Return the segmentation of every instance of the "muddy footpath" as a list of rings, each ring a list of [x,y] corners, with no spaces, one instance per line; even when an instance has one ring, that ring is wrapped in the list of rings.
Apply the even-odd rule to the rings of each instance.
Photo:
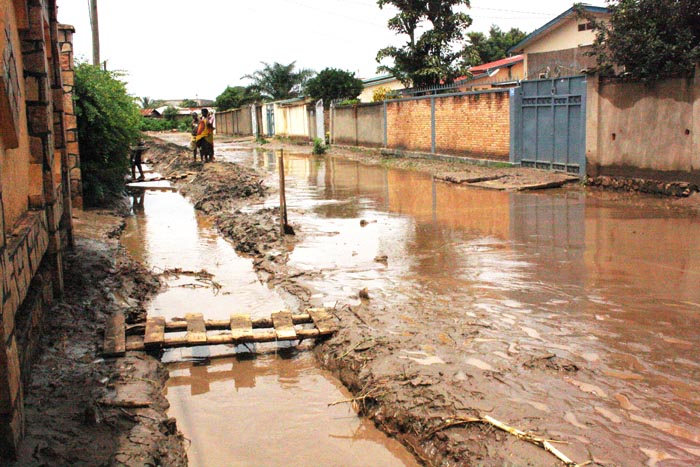
[[[467,356],[476,343],[488,342],[493,323],[474,313],[464,313],[431,298],[402,304],[400,309],[391,309],[373,302],[371,288],[356,291],[358,300],[336,303],[332,311],[341,326],[336,336],[314,347],[319,364],[336,375],[354,396],[347,402],[385,432],[402,442],[426,466],[601,466],[642,465],[638,457],[626,464],[629,453],[606,437],[606,432],[588,424],[576,423],[563,430],[564,421],[549,414],[572,413],[567,401],[552,400],[547,412],[504,398],[511,387],[538,392],[574,387],[581,390],[577,400],[584,405],[595,405],[600,391],[590,377],[593,373],[585,360],[571,360],[566,352],[546,352],[534,347],[508,346],[501,352],[511,363],[497,367]],[[187,440],[177,431],[177,421],[166,417],[168,404],[163,395],[167,372],[156,357],[131,352],[124,358],[102,360],[100,351],[105,319],[114,312],[124,312],[129,324],[143,323],[147,301],[162,287],[160,277],[128,257],[117,241],[129,210],[126,205],[112,212],[78,212],[74,217],[76,246],[66,257],[66,293],[47,323],[45,351],[35,368],[26,401],[27,432],[18,466],[90,465],[145,466],[185,466]],[[276,194],[276,188],[258,170],[229,162],[202,163],[193,161],[186,147],[153,137],[147,159],[151,166],[189,199],[196,208],[211,217],[222,236],[230,240],[239,254],[251,258],[260,281],[269,285],[298,307],[293,313],[318,304],[310,279],[314,272],[294,270],[287,265],[295,246],[304,240],[301,226],[291,223],[297,235],[280,235],[278,208],[245,209],[248,205]],[[568,183],[568,178],[526,169],[472,167],[441,161],[406,160],[347,150],[333,155],[397,168],[424,171],[450,183],[502,182],[517,190],[517,185]],[[277,143],[264,149],[288,149],[300,154],[310,153],[311,147]],[[254,140],[227,140],[252,150]],[[561,440],[562,431],[573,435]],[[377,262],[393,260],[378,256]]]

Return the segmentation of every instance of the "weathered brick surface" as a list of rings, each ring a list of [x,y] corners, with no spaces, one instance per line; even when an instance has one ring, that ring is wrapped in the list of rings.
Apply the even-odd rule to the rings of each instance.
[[[424,152],[431,152],[431,99],[420,99],[418,100],[404,100],[387,103],[387,146],[390,148]]]
[[[510,148],[510,105],[508,92],[494,92],[472,94],[436,99],[435,111],[436,129],[436,152],[440,153],[481,157],[508,157]]]
[[[435,152],[440,154],[461,155],[488,158],[507,158],[509,154],[510,124],[510,105],[508,92],[488,92],[484,93],[470,93],[452,96],[394,101],[387,103],[387,148],[424,152],[432,152],[431,99],[435,100]]]

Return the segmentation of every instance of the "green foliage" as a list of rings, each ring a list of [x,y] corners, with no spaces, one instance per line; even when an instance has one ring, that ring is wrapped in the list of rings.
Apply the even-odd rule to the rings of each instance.
[[[163,118],[166,120],[173,121],[177,118],[178,114],[178,109],[172,106],[168,106],[163,112]]]
[[[251,87],[235,86],[234,87],[228,86],[216,99],[214,105],[218,111],[238,108],[261,100],[261,96],[256,90]]]
[[[608,23],[601,21],[589,14],[581,4],[575,4],[577,12],[591,21],[598,34],[593,47],[600,69],[605,73],[614,74],[616,70],[628,77],[645,81],[651,81],[674,76],[691,76],[696,63],[700,62],[700,0],[626,0],[612,1],[608,0],[608,7],[611,13]]]
[[[465,54],[470,65],[477,65],[494,61],[506,58],[508,49],[515,45],[525,38],[527,34],[517,28],[512,28],[506,32],[502,31],[498,26],[492,25],[490,29],[488,38],[485,34],[478,32],[471,32],[466,34],[469,39],[470,43],[465,49]]]
[[[245,75],[242,78],[251,80],[253,83],[250,87],[252,91],[258,92],[263,98],[275,100],[292,98],[299,96],[304,88],[306,83],[314,74],[313,70],[306,69],[302,69],[295,71],[295,62],[285,65],[276,62],[271,65],[264,62],[260,62],[264,65],[261,70],[257,70],[253,74]]]
[[[191,108],[198,107],[198,103],[194,100],[190,99],[186,99],[182,101],[181,100],[180,107],[185,108]]]
[[[466,13],[455,11],[459,7],[470,7],[470,0],[434,0],[429,1],[403,0],[377,0],[379,8],[390,5],[398,10],[398,14],[389,20],[388,27],[397,33],[407,35],[409,40],[401,47],[388,46],[377,52],[376,60],[380,63],[386,58],[392,59],[394,64],[378,66],[378,72],[387,72],[399,79],[404,85],[419,88],[437,85],[442,83],[449,84],[456,78],[464,74],[466,64],[462,57],[462,52],[457,46],[463,39],[463,31],[471,25],[472,20]]]
[[[267,139],[260,135],[256,137],[256,143],[262,145],[268,144],[269,142]]]
[[[342,105],[340,106],[347,105],[356,105],[360,103],[360,100],[358,99],[347,99],[342,101],[337,105]]]
[[[142,117],[140,124],[140,131],[167,131],[175,129],[179,129],[179,127],[182,122],[187,123],[186,119],[179,123],[177,120],[168,120],[161,118],[152,118]],[[185,131],[189,130],[189,124],[188,127]]]
[[[99,67],[84,63],[78,63],[75,68],[75,111],[78,122],[78,133],[85,202],[89,205],[102,205],[112,200],[123,192],[124,177],[129,169],[129,148],[138,138],[140,134],[139,127],[141,119],[138,107],[132,98],[127,93],[125,83],[119,79],[123,76],[116,72],[103,70]]]
[[[363,91],[364,87],[362,81],[355,77],[354,73],[333,68],[326,68],[314,77],[309,80],[306,85],[306,93],[315,100],[322,99],[325,106],[328,107],[333,100],[340,99],[355,99]]]
[[[312,152],[312,154],[316,155],[320,155],[325,154],[326,150],[326,146],[324,140],[320,138],[314,138],[313,142],[314,144]]]
[[[375,102],[381,102],[387,99],[391,92],[390,88],[384,87],[380,87],[376,89],[375,89],[373,93],[373,96],[372,101]]]
[[[142,109],[153,109],[161,106],[163,102],[159,100],[155,100],[148,97],[141,97],[137,99]]]

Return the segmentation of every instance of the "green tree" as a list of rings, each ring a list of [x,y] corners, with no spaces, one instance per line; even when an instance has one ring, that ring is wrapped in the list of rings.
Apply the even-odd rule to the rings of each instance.
[[[172,106],[168,106],[163,112],[163,117],[165,120],[172,121],[176,119],[178,115],[178,110],[176,107]]]
[[[163,101],[151,99],[150,97],[144,96],[146,97],[142,97],[138,98],[139,103],[142,109],[151,109],[156,108],[161,106],[162,102]]]
[[[405,85],[418,88],[453,82],[456,77],[465,73],[465,64],[460,44],[464,38],[463,31],[471,25],[472,19],[465,13],[456,10],[460,7],[470,7],[470,0],[378,0],[377,4],[382,8],[387,5],[395,7],[399,12],[387,22],[389,29],[408,36],[408,41],[401,47],[388,46],[378,51],[376,59],[380,64],[386,58],[393,60],[393,64],[379,66],[377,71],[391,73]]]
[[[600,68],[606,73],[613,74],[617,70],[632,78],[649,81],[680,75],[690,76],[700,59],[700,0],[626,0],[612,1],[608,0],[608,7],[611,14],[608,22],[602,21],[589,14],[581,4],[575,5],[578,13],[592,21],[597,34],[593,48]]]
[[[84,194],[86,204],[95,206],[107,203],[123,193],[124,178],[129,168],[129,148],[139,138],[140,113],[137,105],[127,93],[125,83],[119,79],[123,76],[117,72],[103,70],[99,67],[84,63],[78,63],[75,68],[75,83],[74,90],[75,108],[78,124],[78,134]]]
[[[194,100],[190,99],[185,99],[180,103],[180,107],[185,108],[189,108],[198,107],[198,103]]]
[[[360,79],[356,78],[354,73],[333,68],[326,68],[313,78],[308,81],[306,87],[306,94],[315,99],[323,99],[324,104],[327,108],[334,99],[355,99],[364,89],[363,83]]]
[[[257,92],[264,98],[275,100],[292,98],[300,95],[306,83],[314,74],[313,70],[305,69],[301,69],[295,72],[295,62],[285,65],[276,62],[271,65],[264,62],[260,62],[264,65],[261,70],[257,70],[252,74],[242,76],[245,79],[250,79],[253,83],[250,87],[252,90]]]
[[[259,93],[250,87],[236,86],[232,87],[228,86],[220,95],[216,97],[214,105],[218,111],[237,108],[262,100]]]
[[[518,43],[528,35],[517,28],[512,28],[506,32],[502,31],[498,26],[492,25],[490,29],[488,37],[483,33],[479,32],[470,32],[466,34],[471,43],[466,47],[469,65],[477,65],[502,59],[507,57],[507,51],[514,45]]]

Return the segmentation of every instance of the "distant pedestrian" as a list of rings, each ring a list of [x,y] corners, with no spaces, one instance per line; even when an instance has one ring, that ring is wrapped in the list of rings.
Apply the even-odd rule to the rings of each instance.
[[[209,115],[208,109],[204,108],[198,125],[196,139],[200,154],[204,162],[210,162],[214,160],[214,130],[213,117]]]
[[[145,178],[142,166],[142,155],[148,148],[145,144],[144,140],[140,139],[137,146],[131,148],[130,153],[130,159],[132,176],[132,180],[143,181]],[[135,173],[137,168],[140,174],[139,179],[136,179]]]
[[[196,137],[200,119],[196,111],[191,113],[192,118],[191,127],[191,134],[192,136],[190,146],[193,152],[193,158],[196,163],[197,157],[197,144]]]

